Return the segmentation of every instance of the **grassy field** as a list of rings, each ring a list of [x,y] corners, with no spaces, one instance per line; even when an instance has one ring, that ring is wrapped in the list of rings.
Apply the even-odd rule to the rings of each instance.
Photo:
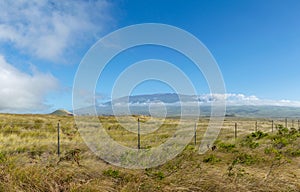
[[[182,153],[172,160],[158,167],[140,170],[125,169],[108,164],[92,153],[87,147],[78,133],[73,117],[66,117],[50,115],[22,115],[0,114],[0,191],[300,191],[300,131],[295,120],[294,127],[290,121],[287,128],[283,119],[274,119],[274,129],[272,133],[272,121],[268,119],[226,118],[218,139],[215,143],[217,149],[200,155],[197,150],[208,123],[208,118],[201,118],[197,124],[197,145],[195,146],[192,140]],[[137,147],[137,135],[122,128],[114,117],[98,117],[110,136],[123,145],[130,147]],[[156,146],[167,140],[174,132],[174,127],[179,119],[167,119],[159,129],[152,133],[141,136],[141,148],[148,148]],[[57,146],[57,125],[60,120],[61,132],[61,156],[63,160],[58,165]],[[234,139],[234,126],[237,122],[238,132],[238,138]],[[77,156],[73,152],[78,150],[80,167],[75,160]],[[140,116],[141,122],[146,121],[150,117]],[[136,124],[128,124],[132,129],[136,129]],[[154,120],[153,126],[149,126],[150,130],[157,124]],[[195,122],[189,122],[192,126]],[[126,117],[122,117],[126,121]]]

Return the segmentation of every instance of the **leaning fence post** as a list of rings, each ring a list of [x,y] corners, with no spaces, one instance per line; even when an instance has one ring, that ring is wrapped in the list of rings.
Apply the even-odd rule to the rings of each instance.
[[[138,149],[140,149],[140,121],[138,117]]]
[[[57,154],[59,158],[60,155],[60,121],[59,119],[57,126]]]
[[[235,139],[237,139],[237,123],[235,123]]]

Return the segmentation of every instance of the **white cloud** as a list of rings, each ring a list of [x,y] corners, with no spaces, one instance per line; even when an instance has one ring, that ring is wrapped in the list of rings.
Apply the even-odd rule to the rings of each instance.
[[[0,111],[11,112],[34,112],[44,110],[48,108],[45,100],[45,96],[50,92],[58,89],[58,81],[50,74],[38,72],[37,70],[34,70],[32,74],[27,74],[20,71],[8,63],[6,61],[3,56],[0,55]]]
[[[0,3],[0,42],[12,43],[17,49],[27,54],[52,61],[56,61],[61,60],[62,55],[70,50],[74,49],[75,45],[83,45],[81,43],[100,34],[108,23],[112,21],[109,12],[111,5],[106,0],[92,1],[61,1],[39,0],[32,0],[28,1],[20,0],[16,0],[12,1],[8,0],[2,0]]]
[[[263,106],[283,106],[296,107],[300,107],[300,101],[281,100],[261,99],[254,95],[252,95],[248,96],[243,94],[238,94],[228,93],[226,94],[203,94],[196,96],[194,96],[186,97],[183,101],[179,102],[180,101],[170,102],[164,103],[164,105],[168,106],[178,106],[182,105],[187,106],[208,105],[211,105],[212,103],[217,104],[221,101],[225,99],[227,107],[228,106],[240,106],[244,105]],[[130,102],[129,105],[134,106],[146,106],[150,105],[161,104],[162,103],[158,100],[150,100],[144,101],[146,100],[141,98],[141,102],[138,101],[134,102]],[[112,104],[119,106],[126,105],[128,105],[126,101],[118,101]]]
[[[251,95],[253,96],[247,96],[243,94],[226,94],[226,99],[227,105],[245,105],[264,106],[268,105],[271,106],[283,106],[296,107],[300,107],[300,101],[281,100],[262,99],[257,97],[258,96]]]

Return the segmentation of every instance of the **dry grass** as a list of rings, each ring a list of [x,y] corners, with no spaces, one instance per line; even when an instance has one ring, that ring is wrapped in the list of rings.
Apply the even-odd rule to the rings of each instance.
[[[203,155],[198,155],[197,147],[190,143],[182,153],[172,160],[158,167],[142,170],[131,170],[113,166],[108,164],[90,152],[82,140],[76,128],[73,118],[44,115],[17,115],[1,114],[0,119],[0,191],[300,191],[300,134],[298,130],[294,133],[283,131],[281,135],[274,128],[274,133],[270,133],[272,122],[268,119],[256,119],[226,118],[224,126],[216,143],[217,150],[208,152]],[[129,147],[136,147],[137,141],[137,135],[121,127],[114,117],[100,117],[101,121],[109,134],[118,142]],[[179,121],[175,119],[167,119],[161,128],[150,134],[146,134],[141,136],[142,147],[146,148],[156,146],[163,142],[174,133],[174,126]],[[80,167],[74,161],[63,161],[58,164],[56,141],[57,137],[56,130],[58,120],[60,120],[61,130],[61,146],[62,156],[71,150],[80,149]],[[197,141],[199,145],[208,123],[208,119],[203,118],[198,121],[197,134]],[[255,135],[250,134],[255,131],[255,121],[258,121],[258,131],[269,132],[267,136],[259,135],[260,132]],[[238,122],[238,140],[234,139],[234,122]],[[157,126],[159,119],[155,120],[149,129]],[[284,124],[284,120],[276,119],[275,124]],[[148,117],[142,116],[140,122],[147,121]],[[134,129],[136,125],[128,123]],[[127,117],[122,117],[125,123]],[[189,122],[191,126],[194,122]]]

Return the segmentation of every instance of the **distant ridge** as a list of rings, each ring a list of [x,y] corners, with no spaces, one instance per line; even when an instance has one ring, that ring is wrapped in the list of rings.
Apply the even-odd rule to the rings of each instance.
[[[201,95],[187,95],[172,93],[157,93],[159,94],[138,95],[121,97],[110,101],[101,103],[96,106],[87,106],[73,111],[77,115],[91,115],[96,109],[97,115],[127,115],[131,114],[144,115],[158,115],[160,114],[168,116],[181,116],[181,105],[185,105],[188,106],[186,113],[193,115],[200,109],[200,116],[211,116],[211,104],[220,100],[220,95],[203,94]],[[225,116],[230,117],[273,118],[300,118],[300,102],[287,101],[281,100],[263,100],[253,96],[247,96],[240,94],[226,94],[226,112]],[[113,106],[117,107],[117,111],[114,111]],[[153,114],[150,113],[152,109]],[[161,111],[165,110],[165,112]]]
[[[70,112],[64,109],[59,109],[51,113],[50,114],[50,115],[65,116],[72,116],[74,115]]]

